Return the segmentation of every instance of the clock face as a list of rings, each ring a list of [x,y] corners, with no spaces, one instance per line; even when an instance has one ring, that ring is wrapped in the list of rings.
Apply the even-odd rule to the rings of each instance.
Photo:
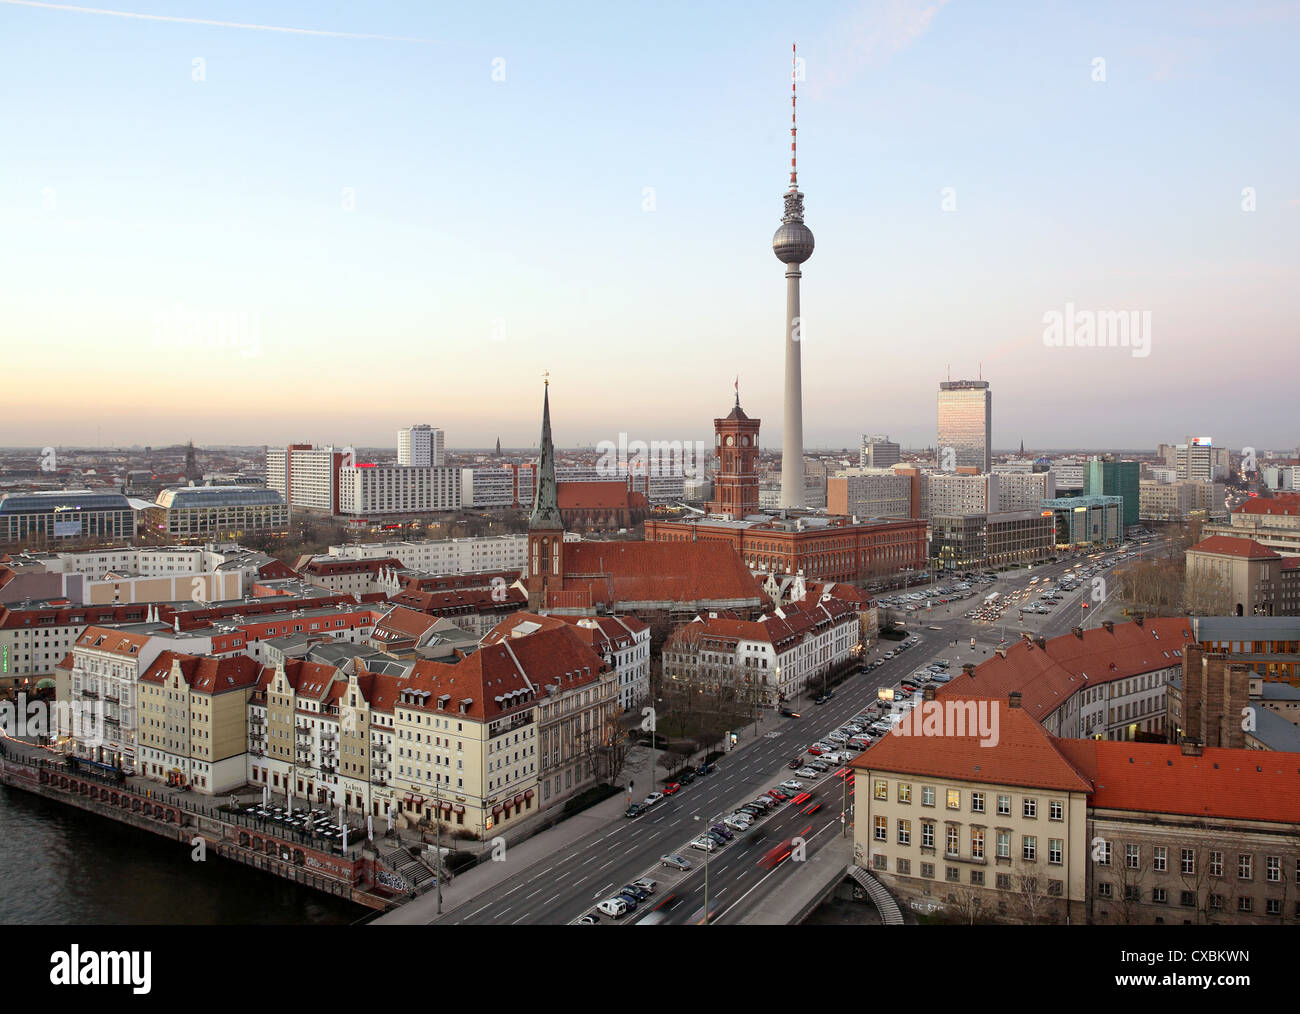
[[[728,447],[732,446],[734,442],[734,438],[729,435],[725,438],[725,442]]]

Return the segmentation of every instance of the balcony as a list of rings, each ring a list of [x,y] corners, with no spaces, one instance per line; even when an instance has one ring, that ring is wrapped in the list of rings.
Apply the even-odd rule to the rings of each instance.
[[[81,692],[81,697],[84,699],[95,700],[99,699],[100,695],[98,688],[85,687]]]

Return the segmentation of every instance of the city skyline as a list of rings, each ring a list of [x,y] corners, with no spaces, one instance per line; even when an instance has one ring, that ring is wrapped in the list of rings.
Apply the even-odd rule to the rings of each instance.
[[[535,381],[548,369],[567,408],[556,444],[705,436],[739,371],[747,411],[776,421],[781,401],[780,302],[764,241],[783,174],[789,41],[799,35],[805,174],[811,174],[820,248],[802,329],[805,446],[855,447],[862,432],[886,431],[906,447],[934,444],[934,382],[981,372],[1000,392],[993,446],[1132,446],[1203,431],[1236,448],[1295,444],[1283,400],[1260,399],[1248,428],[1224,386],[1255,384],[1262,357],[1283,375],[1295,365],[1300,193],[1287,178],[1297,141],[1279,130],[1296,73],[1284,60],[1294,7],[1256,7],[1230,14],[1127,7],[1123,31],[1106,26],[1108,9],[981,12],[956,2],[929,6],[902,1],[827,15],[806,11],[796,32],[776,19],[705,12],[685,38],[671,17],[629,23],[610,12],[574,37],[569,19],[530,14],[439,18],[385,4],[344,16],[274,4],[242,20],[437,42],[312,37],[2,5],[6,31],[27,43],[0,72],[16,108],[10,132],[16,154],[0,171],[7,356],[14,374],[42,379],[11,392],[5,444],[285,443],[299,439],[386,445],[415,416],[446,429],[450,446],[530,445]],[[1051,346],[1048,320],[1110,310],[1151,315],[1148,349]],[[348,380],[361,392],[339,404],[298,393]],[[1230,114],[1242,144],[1211,144],[1215,123]],[[639,353],[634,365],[599,352],[613,342]],[[346,81],[320,73],[330,60],[347,61]],[[208,368],[206,388],[186,377],[185,366]],[[149,397],[120,395],[115,372]],[[85,42],[48,55],[55,38]]]

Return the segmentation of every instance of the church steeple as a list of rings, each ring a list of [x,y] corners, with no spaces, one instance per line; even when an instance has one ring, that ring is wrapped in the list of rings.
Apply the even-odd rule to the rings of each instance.
[[[550,584],[562,586],[564,571],[564,525],[558,505],[554,450],[551,433],[549,410],[549,379],[544,396],[543,417],[537,491],[528,529],[528,568],[526,574],[529,610],[536,611],[546,608]]]
[[[549,379],[545,387],[537,493],[529,523],[529,529],[561,529],[563,525],[558,506],[554,454],[549,413]]]

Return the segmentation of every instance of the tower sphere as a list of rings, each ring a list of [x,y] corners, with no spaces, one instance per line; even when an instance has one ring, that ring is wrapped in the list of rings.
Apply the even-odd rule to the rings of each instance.
[[[803,263],[811,257],[815,245],[812,231],[801,221],[784,222],[775,232],[772,243],[774,254],[782,263]]]

